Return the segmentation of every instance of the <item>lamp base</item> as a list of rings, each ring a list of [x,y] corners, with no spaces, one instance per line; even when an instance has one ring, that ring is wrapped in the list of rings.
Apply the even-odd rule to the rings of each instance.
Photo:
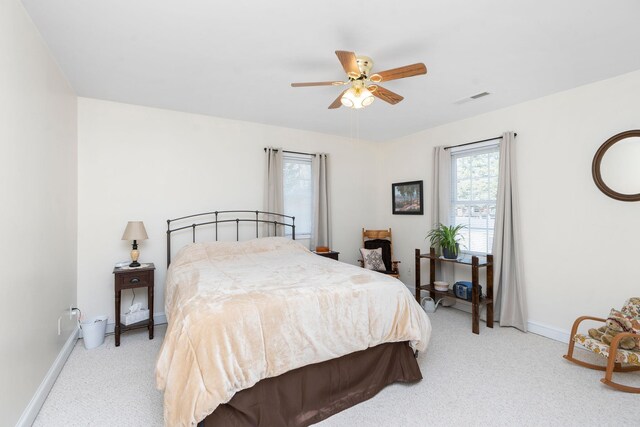
[[[131,259],[132,261],[129,267],[140,267],[141,265],[138,261],[139,256],[139,252],[137,248],[137,243],[135,239],[133,242],[133,247],[131,253]]]

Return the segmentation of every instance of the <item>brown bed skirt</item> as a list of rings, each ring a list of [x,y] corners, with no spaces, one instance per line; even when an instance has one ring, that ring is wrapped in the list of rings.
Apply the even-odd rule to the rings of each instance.
[[[198,425],[199,427],[274,426],[309,426],[372,397],[389,384],[396,382],[413,382],[423,379],[413,352],[407,342],[381,344],[374,347],[320,363],[306,366],[283,374],[277,377],[264,379],[252,387],[236,393],[227,404],[221,405]]]

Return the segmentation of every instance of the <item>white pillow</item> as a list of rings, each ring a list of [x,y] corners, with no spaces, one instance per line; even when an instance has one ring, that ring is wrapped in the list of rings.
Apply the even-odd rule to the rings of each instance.
[[[364,263],[364,268],[377,271],[385,271],[386,269],[382,257],[382,248],[373,249],[369,249],[361,248],[360,250]]]

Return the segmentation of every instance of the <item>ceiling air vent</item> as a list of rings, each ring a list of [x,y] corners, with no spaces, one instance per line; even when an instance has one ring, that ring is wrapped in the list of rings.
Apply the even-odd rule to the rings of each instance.
[[[485,91],[471,96],[460,99],[454,102],[454,104],[458,104],[459,105],[474,100],[490,95],[490,93]]]
[[[491,93],[485,91],[485,92],[480,93],[470,96],[471,99],[476,99],[487,96]]]

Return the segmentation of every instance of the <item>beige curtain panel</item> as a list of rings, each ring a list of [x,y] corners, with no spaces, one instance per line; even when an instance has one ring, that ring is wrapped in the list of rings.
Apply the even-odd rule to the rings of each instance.
[[[283,184],[283,150],[281,149],[268,147],[265,151],[265,177],[264,181],[265,185],[264,194],[264,211],[275,213],[284,213]],[[263,224],[263,236],[283,236],[283,226],[278,226],[275,231],[273,225]],[[277,221],[282,222],[282,217],[270,216],[264,219],[271,221]]]
[[[450,219],[449,215],[451,200],[451,156],[450,151],[443,146],[434,147],[433,156],[433,167],[431,215],[432,228],[436,228],[439,223],[450,225]],[[436,269],[436,277],[450,284],[454,282],[454,265],[451,263],[446,263],[438,262]],[[451,305],[456,301],[450,300],[446,305]]]
[[[330,212],[330,197],[328,173],[328,154],[318,153],[313,157],[312,164],[313,190],[313,216],[311,240],[311,249],[315,249],[318,246],[332,247]]]
[[[500,154],[499,177],[493,248],[492,252],[494,256],[494,292],[496,308],[495,312],[499,317],[500,326],[511,326],[527,332],[527,316],[525,287],[522,263],[520,214],[517,195],[517,179],[513,144],[515,136],[513,132],[505,132],[500,145]]]

